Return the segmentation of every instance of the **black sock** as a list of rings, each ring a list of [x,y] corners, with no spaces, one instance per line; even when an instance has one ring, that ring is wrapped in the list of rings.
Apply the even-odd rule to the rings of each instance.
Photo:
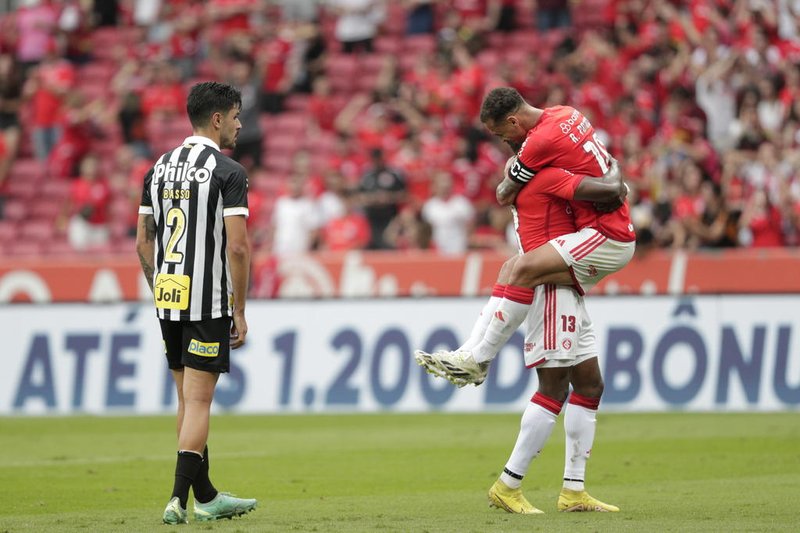
[[[196,500],[201,503],[208,503],[216,497],[218,492],[213,485],[209,477],[209,470],[210,468],[208,450],[208,446],[206,446],[204,450],[202,464],[192,485],[192,489]]]
[[[202,456],[195,452],[189,451],[179,451],[178,454],[175,473],[175,480],[172,497],[178,497],[181,505],[186,510],[188,498],[188,493],[202,466],[203,460]]]

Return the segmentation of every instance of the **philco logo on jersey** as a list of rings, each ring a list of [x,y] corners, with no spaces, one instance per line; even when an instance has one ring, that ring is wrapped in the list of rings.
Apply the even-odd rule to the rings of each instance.
[[[189,345],[188,350],[189,353],[203,357],[216,357],[219,353],[220,342],[212,343],[204,343],[192,338]]]
[[[190,285],[190,277],[185,275],[165,274],[159,273],[156,278],[154,289],[154,297],[156,308],[166,309],[187,310],[189,305]]]
[[[184,162],[180,162],[175,165],[168,163],[155,164],[153,178],[153,183],[156,184],[161,181],[168,182],[173,182],[194,181],[198,183],[205,183],[211,178],[211,172],[205,168],[199,168],[189,165]]]

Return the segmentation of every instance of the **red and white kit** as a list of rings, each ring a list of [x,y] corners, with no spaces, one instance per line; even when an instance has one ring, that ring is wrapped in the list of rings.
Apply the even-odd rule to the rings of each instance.
[[[571,287],[552,285],[539,285],[534,292],[533,303],[525,321],[526,334],[524,348],[525,364],[529,367],[549,367],[572,366],[597,355],[593,325],[585,307],[583,296]],[[548,167],[539,172],[535,180],[521,190],[516,200],[515,221],[521,253],[535,249],[560,236],[575,234],[575,223],[572,210],[568,202],[553,192],[569,181],[584,179],[561,169]],[[505,298],[513,297],[512,289],[506,288]]]
[[[560,254],[572,272],[577,288],[583,295],[608,274],[618,271],[629,262],[635,249],[635,235],[627,202],[620,208],[610,213],[599,213],[590,202],[574,200],[574,190],[585,176],[600,176],[608,171],[610,157],[591,124],[579,111],[567,106],[558,106],[545,109],[535,127],[530,130],[509,171],[509,178],[524,185],[522,192],[538,181],[542,170],[547,167],[556,167],[571,175],[564,175],[561,184],[551,183],[549,192],[567,200],[573,214],[577,231],[551,237],[550,243]]]

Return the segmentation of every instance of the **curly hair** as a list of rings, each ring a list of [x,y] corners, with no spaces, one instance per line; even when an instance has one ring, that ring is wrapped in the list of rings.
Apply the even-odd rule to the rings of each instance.
[[[524,103],[524,99],[516,89],[509,87],[500,87],[491,90],[485,97],[482,104],[480,114],[480,119],[482,123],[492,122],[496,123],[502,120],[515,111]]]

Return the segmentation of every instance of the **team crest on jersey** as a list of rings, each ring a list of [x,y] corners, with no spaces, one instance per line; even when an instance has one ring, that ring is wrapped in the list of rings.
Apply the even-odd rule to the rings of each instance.
[[[562,346],[564,350],[568,351],[571,349],[572,345],[572,341],[569,339],[563,339],[562,342]]]
[[[598,272],[595,266],[594,265],[590,265],[588,269],[588,274],[590,277],[594,277],[597,276]]]
[[[527,353],[532,352],[534,348],[535,344],[533,343],[525,343],[524,346],[524,352]]]
[[[156,307],[162,309],[186,310],[189,306],[189,299],[191,282],[189,276],[184,275],[158,273],[154,286],[154,298]]]

